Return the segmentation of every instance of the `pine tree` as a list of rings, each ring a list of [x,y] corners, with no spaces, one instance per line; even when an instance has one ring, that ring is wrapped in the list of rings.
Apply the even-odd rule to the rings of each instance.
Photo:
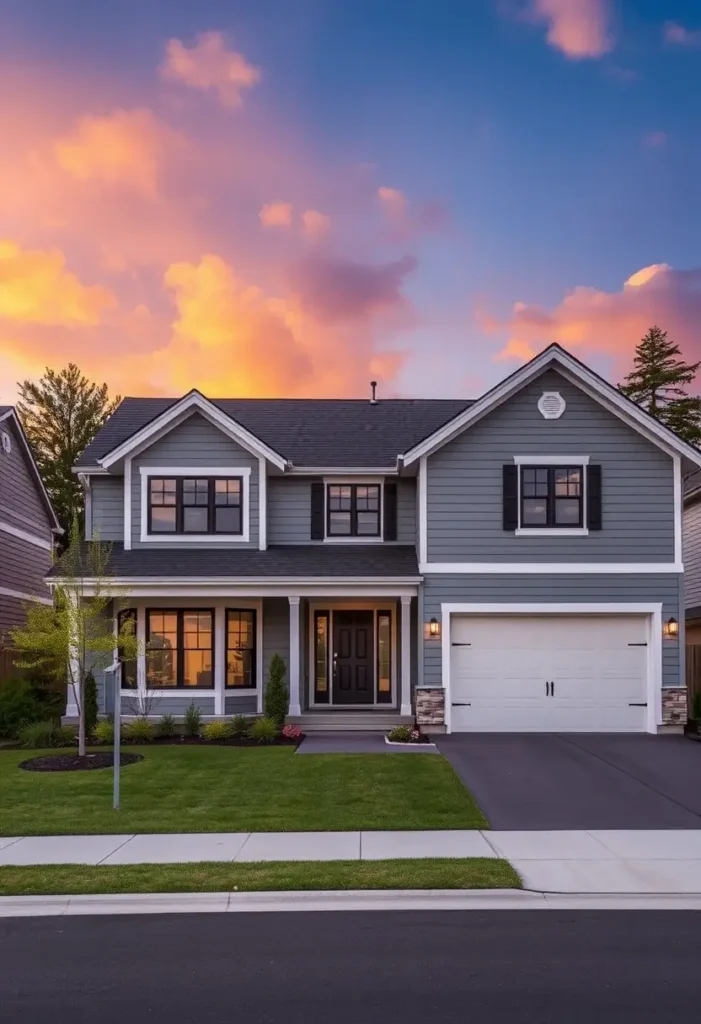
[[[686,442],[697,446],[701,441],[701,397],[688,396],[685,387],[693,382],[697,374],[701,361],[691,364],[684,362],[678,345],[667,337],[667,333],[654,325],[637,346],[634,359],[634,368],[619,386],[620,391],[643,408],[652,416],[671,429]]]

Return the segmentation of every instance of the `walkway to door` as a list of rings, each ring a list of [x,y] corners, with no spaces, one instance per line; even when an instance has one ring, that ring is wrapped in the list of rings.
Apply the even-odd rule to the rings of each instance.
[[[591,734],[483,734],[436,736],[436,744],[474,796],[494,830],[673,829],[701,829],[701,744],[678,736]]]

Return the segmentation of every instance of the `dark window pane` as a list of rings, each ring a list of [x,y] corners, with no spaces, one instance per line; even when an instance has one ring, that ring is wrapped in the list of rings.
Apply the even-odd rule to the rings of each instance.
[[[580,512],[581,504],[579,498],[557,498],[555,508],[556,525],[565,526],[578,526],[580,523]]]
[[[523,500],[522,521],[522,526],[542,526],[547,525],[547,502],[538,498],[527,498]]]
[[[377,512],[363,512],[359,511],[357,515],[357,535],[371,535],[375,536],[379,534],[379,516]]]
[[[329,533],[333,535],[351,535],[351,512],[337,512],[331,511],[329,515]]]
[[[208,505],[209,483],[207,479],[185,479],[183,482],[183,506],[202,506],[206,507]]]
[[[183,532],[188,533],[206,533],[208,526],[208,509],[197,507],[185,507],[183,510]]]
[[[218,533],[226,533],[237,534],[241,533],[241,509],[234,507],[215,507],[215,531]]]

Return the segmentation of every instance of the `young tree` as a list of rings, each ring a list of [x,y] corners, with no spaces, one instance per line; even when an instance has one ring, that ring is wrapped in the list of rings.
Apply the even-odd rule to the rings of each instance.
[[[71,363],[59,373],[49,368],[38,382],[26,380],[18,385],[20,397],[17,409],[39,469],[66,537],[69,533],[74,517],[82,518],[82,487],[72,469],[81,454],[119,403],[120,398],[110,401],[106,384],[99,385],[89,382],[75,364]]]
[[[676,432],[682,439],[697,446],[701,440],[701,397],[688,396],[685,387],[694,381],[701,361],[691,364],[684,362],[678,345],[667,338],[667,333],[654,325],[637,346],[634,361],[634,368],[619,386],[619,390],[642,407],[654,417]]]
[[[123,660],[135,659],[140,651],[132,619],[126,615],[117,636],[114,631],[111,603],[117,594],[110,589],[106,571],[110,552],[109,545],[96,541],[86,546],[81,545],[79,523],[75,518],[68,548],[61,560],[62,574],[55,578],[53,607],[35,601],[28,605],[25,625],[10,629],[13,646],[20,654],[19,667],[38,668],[71,685],[79,717],[79,756],[85,756],[88,703],[86,697],[86,682],[92,673],[111,666],[117,647]]]

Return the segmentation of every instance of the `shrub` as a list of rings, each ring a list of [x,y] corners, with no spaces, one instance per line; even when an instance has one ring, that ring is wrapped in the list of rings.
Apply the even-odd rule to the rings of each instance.
[[[19,743],[21,747],[34,749],[47,748],[57,745],[55,741],[57,730],[55,723],[48,721],[42,721],[26,724],[19,729],[18,736]]]
[[[164,738],[171,738],[175,736],[177,732],[175,720],[174,716],[170,713],[166,713],[161,716],[156,728],[157,735]]]
[[[78,744],[78,727],[71,725],[57,725],[54,730],[54,746],[72,746]]]
[[[278,734],[278,727],[276,722],[271,718],[266,716],[258,718],[253,722],[250,731],[251,738],[262,744],[267,744],[273,742]]]
[[[189,737],[198,737],[200,733],[201,716],[201,709],[192,701],[185,713],[185,721],[184,723],[185,735]]]
[[[0,737],[15,738],[23,726],[35,722],[41,718],[41,710],[38,702],[32,692],[32,688],[24,679],[17,677],[9,677],[0,688]]]
[[[279,654],[275,654],[271,660],[267,685],[265,693],[265,713],[266,717],[273,720],[280,729],[283,725],[289,709],[289,694],[284,682],[286,671],[285,665]]]
[[[154,738],[154,728],[152,723],[146,718],[136,718],[124,726],[123,731],[123,735],[125,742],[132,743],[146,743],[151,742]]]
[[[97,744],[112,745],[114,742],[114,722],[107,720],[98,721],[93,730],[93,739]]]
[[[84,685],[84,706],[85,728],[86,736],[91,736],[98,721],[98,710],[97,687],[95,679],[91,671],[86,674]]]
[[[202,729],[202,736],[206,741],[213,742],[221,742],[231,738],[231,727],[230,723],[223,721],[214,721],[204,725]]]
[[[231,721],[231,735],[236,738],[245,738],[248,736],[250,728],[250,722],[244,715],[235,715]]]
[[[302,732],[298,726],[292,724],[288,724],[283,727],[281,735],[286,739],[297,740],[301,738]]]
[[[388,738],[390,742],[405,743],[412,743],[414,730],[408,725],[398,725],[388,732]]]

